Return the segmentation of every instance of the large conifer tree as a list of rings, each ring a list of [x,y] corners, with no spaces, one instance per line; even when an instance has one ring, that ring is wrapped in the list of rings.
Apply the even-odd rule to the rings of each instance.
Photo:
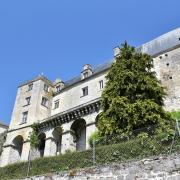
[[[172,119],[169,113],[165,112],[163,108],[163,100],[166,95],[164,89],[157,78],[156,74],[153,70],[153,60],[149,55],[136,52],[135,48],[130,46],[125,42],[121,47],[121,53],[116,59],[109,71],[107,75],[107,83],[104,91],[102,95],[102,109],[103,111],[99,117],[98,126],[99,132],[101,136],[108,135],[125,133],[130,134],[134,130],[142,128],[156,125],[159,132],[172,132]]]

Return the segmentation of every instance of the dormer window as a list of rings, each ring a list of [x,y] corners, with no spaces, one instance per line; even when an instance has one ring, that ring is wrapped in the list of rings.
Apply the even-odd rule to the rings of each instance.
[[[85,72],[84,75],[84,79],[88,77],[88,72]]]
[[[87,78],[93,74],[93,73],[91,65],[87,64],[85,66],[84,64],[83,71],[81,73],[81,78],[82,80]]]
[[[62,80],[58,79],[57,78],[54,84],[55,86],[55,92],[58,93],[64,88],[65,84]]]
[[[59,84],[56,88],[56,92],[60,92],[61,88],[61,86]]]

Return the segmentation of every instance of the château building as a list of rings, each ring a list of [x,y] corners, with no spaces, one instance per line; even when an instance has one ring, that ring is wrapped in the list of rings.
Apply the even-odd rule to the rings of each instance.
[[[29,135],[32,131],[31,125],[34,123],[39,123],[39,136],[40,142],[38,150],[32,154],[33,158],[46,156],[54,156],[61,153],[65,153],[69,150],[74,151],[84,150],[89,148],[88,140],[90,136],[96,129],[96,120],[101,111],[100,106],[100,100],[102,92],[106,84],[106,75],[115,58],[95,68],[88,64],[84,66],[78,76],[70,80],[65,82],[59,79],[54,82],[52,82],[42,75],[19,85],[16,99],[8,132],[6,141],[3,148],[3,152],[1,158],[1,166],[20,161],[27,161],[30,148]],[[151,55],[154,60],[154,69],[157,73],[157,77],[161,80],[162,84],[167,87],[167,96],[165,100],[165,109],[169,111],[180,109],[180,27],[136,48],[137,51]],[[120,52],[119,46],[114,49],[114,57],[118,56]]]

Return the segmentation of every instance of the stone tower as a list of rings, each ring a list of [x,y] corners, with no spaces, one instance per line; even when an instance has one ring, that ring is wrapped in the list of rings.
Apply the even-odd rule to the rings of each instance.
[[[34,123],[40,122],[44,119],[48,118],[50,116],[52,103],[52,96],[53,84],[47,79],[43,76],[38,76],[38,77],[19,86],[18,89],[15,103],[11,121],[7,138],[2,155],[1,162],[1,164],[6,165],[6,164],[15,162],[18,160],[27,160],[28,153],[30,146],[30,144],[28,140],[29,134],[32,131],[30,126]]]

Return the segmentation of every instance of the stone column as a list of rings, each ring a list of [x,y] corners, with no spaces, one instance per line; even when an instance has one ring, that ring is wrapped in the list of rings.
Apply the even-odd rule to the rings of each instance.
[[[46,139],[45,148],[44,153],[44,157],[53,156],[57,155],[56,154],[56,145],[54,141],[53,137],[49,137],[47,138]]]
[[[13,147],[12,145],[6,145],[5,147],[4,145],[3,151],[1,157],[1,162],[0,167],[1,167],[5,166],[9,164],[9,158],[12,151]]]
[[[74,137],[73,139],[72,131],[69,130],[69,131],[64,132],[62,135],[62,151],[61,149],[62,153],[62,154],[66,153],[67,150],[74,151],[76,150],[76,146],[74,142]]]
[[[23,144],[21,156],[21,161],[28,161],[28,159],[30,148],[30,142],[29,141],[25,141]]]

